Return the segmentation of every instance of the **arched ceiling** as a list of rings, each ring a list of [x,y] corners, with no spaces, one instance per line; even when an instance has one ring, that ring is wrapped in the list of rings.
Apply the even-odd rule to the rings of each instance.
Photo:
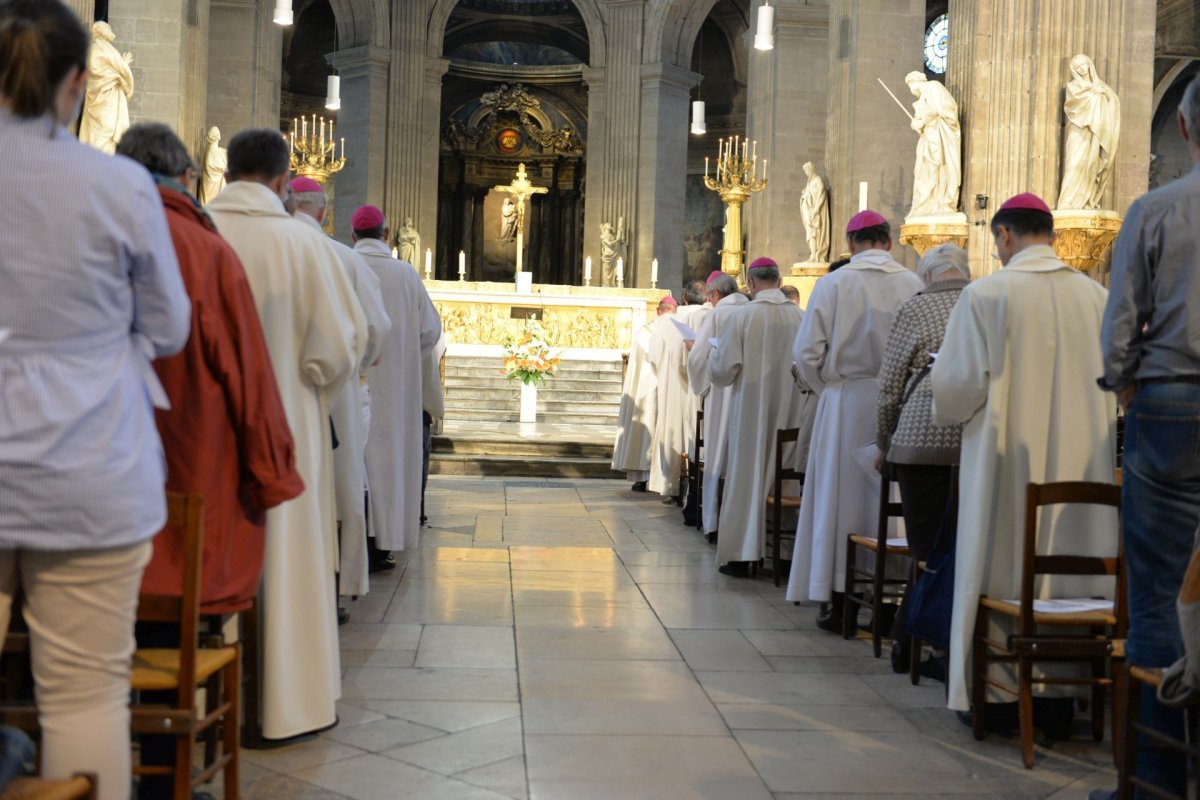
[[[572,0],[461,0],[446,23],[442,54],[451,57],[464,57],[496,63],[507,53],[526,60],[519,63],[541,64],[588,63],[590,54],[587,29]],[[545,48],[545,52],[539,53],[538,48]]]

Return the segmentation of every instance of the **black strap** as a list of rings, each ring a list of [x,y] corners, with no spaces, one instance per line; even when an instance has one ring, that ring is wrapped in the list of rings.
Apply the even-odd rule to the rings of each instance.
[[[930,373],[934,362],[931,360],[917,375],[909,384],[901,401],[900,408],[902,409],[915,391],[920,382]]]

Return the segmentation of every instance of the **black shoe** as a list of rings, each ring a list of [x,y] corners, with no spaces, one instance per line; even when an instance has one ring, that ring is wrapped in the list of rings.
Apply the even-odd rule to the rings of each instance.
[[[843,636],[844,600],[844,594],[839,592],[833,592],[831,601],[827,606],[823,605],[822,610],[816,621],[816,626],[820,629]],[[849,634],[853,636],[858,627],[857,619],[860,608],[856,603],[850,622]]]
[[[908,673],[910,669],[911,653],[911,644],[907,641],[899,641],[893,643],[890,655],[892,671],[897,674],[903,674]]]
[[[1063,741],[1071,738],[1075,708],[1074,698],[1058,698],[1038,697],[1033,699],[1034,724],[1050,741]]]
[[[898,606],[894,604],[886,603],[882,606],[879,616],[879,620],[872,617],[871,624],[866,628],[870,633],[879,630],[883,637],[889,637],[894,627]]]
[[[742,561],[733,561],[718,567],[719,573],[732,577],[747,578],[751,577],[750,562]]]
[[[428,517],[423,515],[419,519],[419,523],[422,527],[427,525],[428,521]]]
[[[990,733],[1006,736],[1012,736],[1017,732],[1019,725],[1018,710],[1016,701],[1011,703],[989,703],[985,705],[985,729]],[[974,711],[969,712],[959,711],[955,713],[960,722],[968,727],[973,727],[973,717]]]
[[[705,534],[705,538],[708,544],[717,544],[719,536],[719,531],[713,531]]]
[[[343,607],[339,607],[337,610],[337,622],[339,626],[343,625],[349,622],[350,618],[350,614],[349,610]]]
[[[397,565],[397,560],[394,554],[389,551],[373,550],[370,555],[369,560],[369,574],[394,569]]]
[[[632,484],[631,491],[635,492],[644,493],[648,491],[648,486],[647,481],[639,481]]]
[[[943,683],[947,683],[947,669],[945,656],[933,656],[921,662],[919,666],[919,675]]]

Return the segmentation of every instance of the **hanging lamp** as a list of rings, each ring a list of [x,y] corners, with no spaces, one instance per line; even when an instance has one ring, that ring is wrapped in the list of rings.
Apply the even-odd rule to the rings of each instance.
[[[336,75],[330,75],[327,79],[327,94],[325,104],[326,109],[335,111],[341,109],[340,94],[340,77]]]
[[[293,19],[292,0],[276,0],[273,17],[273,23],[283,26],[289,26],[293,24]]]
[[[754,43],[755,49],[762,51],[772,50],[774,46],[774,8],[765,3],[757,9],[757,25]]]

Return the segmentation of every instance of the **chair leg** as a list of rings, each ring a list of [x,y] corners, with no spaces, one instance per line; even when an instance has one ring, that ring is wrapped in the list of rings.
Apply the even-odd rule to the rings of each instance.
[[[193,744],[194,738],[192,734],[176,735],[176,750],[173,781],[173,791],[172,795],[174,800],[191,800],[192,790],[192,768]]]
[[[884,604],[884,581],[886,562],[886,546],[880,548],[876,556],[873,578],[872,619],[872,637],[873,653],[875,658],[880,658],[882,653],[882,623]]]
[[[258,682],[258,657],[259,609],[257,598],[252,606],[240,614],[240,643],[242,648],[244,669],[241,678],[242,682],[244,713],[243,735],[242,740],[247,746],[261,742],[261,725],[259,713]]]
[[[1093,677],[1096,682],[1092,687],[1091,696],[1091,712],[1092,734],[1094,741],[1099,742],[1103,741],[1104,733],[1105,687],[1099,683],[1105,677],[1106,669],[1105,659],[1095,659],[1093,663]]]
[[[853,566],[856,561],[856,545],[852,539],[847,540],[847,553],[845,571],[845,581],[843,597],[843,609],[842,634],[844,639],[851,639],[856,633],[851,630],[852,622],[856,615],[852,613],[852,608],[857,609],[855,605],[854,590],[855,583]]]
[[[1018,659],[1018,692],[1019,704],[1018,708],[1020,739],[1023,761],[1026,768],[1032,768],[1034,764],[1033,717],[1032,672],[1032,663],[1026,658],[1021,655]]]
[[[986,710],[986,688],[987,656],[985,638],[987,627],[987,612],[982,608],[978,608],[972,650],[972,724],[974,739],[982,741],[987,737],[985,714]]]
[[[241,653],[239,648],[238,657],[224,668],[223,682],[225,687],[225,695],[229,708],[222,722],[223,744],[223,754],[229,757],[224,770],[224,800],[239,800],[239,743],[238,738],[240,707],[240,665]]]
[[[920,684],[920,668],[923,644],[922,640],[914,636],[910,636],[910,656],[909,671],[910,683],[915,686]]]
[[[1123,690],[1122,729],[1120,747],[1120,759],[1118,763],[1118,800],[1133,800],[1134,794],[1132,780],[1135,773],[1137,760],[1137,735],[1134,727],[1140,713],[1140,684],[1130,673],[1128,661],[1121,666]]]
[[[782,536],[781,532],[782,514],[781,499],[777,493],[773,511],[773,520],[774,528],[772,534],[772,562],[773,580],[776,587],[780,586],[780,573],[782,560],[780,556],[780,551]]]

